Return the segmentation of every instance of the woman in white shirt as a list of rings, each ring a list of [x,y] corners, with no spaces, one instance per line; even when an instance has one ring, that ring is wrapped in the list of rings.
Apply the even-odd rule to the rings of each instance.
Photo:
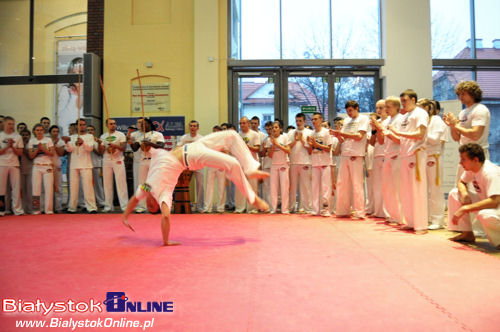
[[[288,139],[288,135],[281,134],[282,126],[280,122],[275,121],[273,124],[272,134],[266,142],[267,155],[271,160],[272,163],[271,168],[271,213],[276,213],[278,202],[278,187],[280,188],[281,198],[281,211],[284,215],[289,213],[289,160],[288,156],[290,152],[290,143]]]
[[[33,201],[33,214],[41,214],[41,208],[40,204],[42,179],[43,179],[45,198],[44,210],[45,214],[53,214],[53,182],[54,184],[53,163],[52,158],[54,153],[54,149],[52,141],[50,138],[44,136],[44,130],[42,124],[36,124],[33,128],[34,137],[31,138],[28,144],[29,157],[33,160],[33,166],[32,177],[33,185],[32,189]]]

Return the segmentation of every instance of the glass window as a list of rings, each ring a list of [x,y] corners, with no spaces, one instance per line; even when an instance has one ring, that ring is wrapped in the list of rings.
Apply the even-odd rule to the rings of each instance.
[[[455,86],[461,81],[472,80],[472,71],[450,71],[442,70],[440,71],[434,71],[433,76],[433,98],[438,101],[451,100],[456,100],[457,97],[454,91]]]
[[[275,102],[275,83],[267,77],[240,77],[238,80],[238,92],[239,96],[238,105],[238,110],[239,118],[246,116],[249,120],[254,116],[258,116],[262,127],[268,118],[274,118]]]
[[[288,82],[288,124],[295,125],[295,117],[297,113],[303,112],[301,106],[316,106],[316,111],[322,113],[324,119],[328,119],[328,82],[327,77],[301,76],[299,77],[289,77]],[[312,119],[312,114],[306,114],[306,119]]]
[[[241,0],[241,11],[240,15],[241,19],[241,40],[239,44],[241,48],[239,53],[242,59],[280,59],[280,0]]]
[[[431,0],[431,31],[432,53],[432,58],[445,58],[449,59],[454,58],[470,58],[470,49],[468,45],[471,38],[471,29],[469,0]]]
[[[20,0],[18,1],[0,1],[0,76],[23,76],[29,74],[29,30],[30,0]]]
[[[331,58],[330,49],[330,29],[329,0],[308,0],[306,7],[304,1],[282,1],[282,27],[283,31],[282,42],[282,59],[322,59]]]
[[[500,21],[498,18],[500,11],[500,1],[496,0],[485,0],[479,1],[475,0],[475,10],[476,38],[481,45],[476,46],[477,58],[482,59],[500,59]]]
[[[231,19],[231,47],[236,49],[231,49],[230,54],[234,59],[321,59],[336,58],[340,59],[353,58],[380,58],[380,29],[379,0],[352,0],[347,2],[342,0],[232,0]]]
[[[379,0],[332,0],[332,24],[333,36],[332,40],[333,58],[337,59],[356,58],[380,58],[380,39]]]
[[[35,75],[58,74],[72,73],[71,69],[73,68],[72,61],[76,58],[81,58],[86,51],[87,11],[87,0],[67,0],[62,7],[59,2],[51,0],[35,0],[34,23],[34,58],[33,63]]]
[[[490,111],[489,151],[490,153],[490,160],[500,166],[500,87],[500,71],[477,71],[477,80],[483,92],[483,98],[482,103],[487,106]]]
[[[364,113],[367,112],[374,112],[375,110],[374,77],[352,76],[347,77],[337,77],[335,81],[335,105],[336,113],[346,113],[345,109],[345,105],[348,100],[356,100],[359,104],[359,111]]]

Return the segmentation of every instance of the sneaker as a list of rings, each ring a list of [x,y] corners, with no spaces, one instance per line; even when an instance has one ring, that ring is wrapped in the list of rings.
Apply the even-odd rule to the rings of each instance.
[[[429,231],[430,230],[434,230],[441,229],[444,227],[442,225],[436,224],[432,224],[428,226]]]
[[[34,211],[30,214],[35,215],[40,215],[41,213],[41,211]]]
[[[321,216],[324,217],[330,217],[331,216],[330,212],[326,211],[322,212],[321,211]]]
[[[137,213],[144,213],[147,211],[143,208],[139,208],[141,207],[135,209],[136,214]]]
[[[112,209],[108,207],[105,207],[102,211],[103,213],[107,213],[112,211]]]

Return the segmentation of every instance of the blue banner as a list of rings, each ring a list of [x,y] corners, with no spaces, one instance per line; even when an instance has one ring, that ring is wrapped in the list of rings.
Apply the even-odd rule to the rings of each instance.
[[[150,117],[151,121],[152,121],[156,131],[161,132],[165,136],[181,136],[185,134],[185,116],[158,116],[156,117]],[[129,126],[136,127],[137,117],[115,117],[112,119],[115,119],[117,124],[117,130],[125,134],[127,134]]]

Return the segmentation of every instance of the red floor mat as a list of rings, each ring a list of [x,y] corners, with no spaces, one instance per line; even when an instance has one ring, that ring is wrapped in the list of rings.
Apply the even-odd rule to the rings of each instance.
[[[225,215],[172,215],[171,239],[183,243],[176,247],[161,247],[161,236],[158,215],[135,215],[129,220],[137,232],[131,232],[120,224],[120,215],[71,215],[4,217],[0,219],[0,255],[2,259],[0,279],[0,298],[33,301],[38,298],[46,303],[58,301],[104,301],[108,292],[124,292],[130,302],[141,302],[144,308],[148,301],[173,302],[174,312],[116,313],[105,312],[99,313],[52,313],[47,316],[34,313],[15,314],[2,312],[0,318],[0,331],[15,331],[16,321],[38,320],[50,322],[53,318],[61,324],[65,321],[136,320],[141,324],[154,318],[152,331],[454,331],[498,331],[500,326],[500,260],[496,258],[431,234],[418,236],[400,231],[372,220],[360,221],[292,215]],[[140,330],[144,328],[108,328],[103,330]]]

